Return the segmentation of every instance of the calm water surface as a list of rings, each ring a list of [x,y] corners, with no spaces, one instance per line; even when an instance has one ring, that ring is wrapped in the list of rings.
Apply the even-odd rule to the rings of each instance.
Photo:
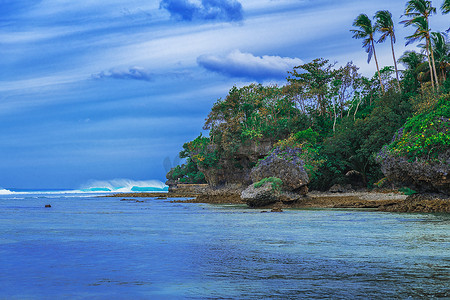
[[[283,213],[263,213],[240,206],[218,206],[202,204],[182,204],[147,198],[141,203],[113,198],[100,198],[82,195],[0,195],[0,299],[83,299],[199,299],[268,299],[331,298],[335,299],[438,298],[450,298],[450,214],[401,214],[354,210],[290,210]],[[44,204],[51,204],[52,208],[45,208]]]

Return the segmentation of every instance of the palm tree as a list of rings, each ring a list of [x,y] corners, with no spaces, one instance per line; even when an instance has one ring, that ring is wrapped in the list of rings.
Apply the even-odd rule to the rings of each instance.
[[[368,64],[370,61],[373,55],[374,56],[381,88],[384,95],[384,87],[382,83],[381,76],[377,59],[375,50],[374,41],[374,36],[375,30],[369,17],[365,14],[360,14],[355,20],[353,24],[354,27],[359,27],[359,29],[355,29],[349,30],[354,34],[353,38],[359,39],[363,39],[363,44],[362,42],[363,47],[368,55]]]
[[[406,46],[416,41],[420,41],[425,39],[425,49],[428,59],[431,77],[431,81],[433,89],[435,88],[435,78],[433,78],[433,74],[434,70],[432,66],[432,62],[430,59],[430,48],[430,31],[428,27],[428,23],[423,16],[420,16],[413,18],[410,24],[416,27],[416,30],[413,35],[406,37],[407,41]],[[434,65],[434,60],[433,63]]]
[[[446,71],[450,63],[450,43],[447,42],[445,35],[439,32],[431,32],[431,39],[437,63],[441,72],[441,82],[444,82],[446,79]]]
[[[404,65],[406,69],[403,72],[404,85],[404,89],[413,88],[411,89],[416,90],[419,82],[419,77],[421,66],[425,65],[425,56],[421,53],[413,51],[406,51],[398,60],[398,62]],[[414,81],[411,85],[411,78]]]
[[[441,9],[443,14],[448,14],[450,11],[450,0],[444,0],[443,5],[442,3]],[[450,27],[449,27],[446,32],[449,32],[450,31]]]
[[[375,15],[376,20],[375,25],[375,29],[383,35],[378,39],[377,43],[384,42],[389,35],[391,42],[391,46],[393,58],[397,81],[399,87],[400,89],[400,82],[398,72],[397,64],[395,56],[394,47],[393,45],[396,41],[394,30],[394,24],[392,19],[392,15],[389,11],[385,10],[379,10]]]
[[[445,14],[449,13],[450,11],[450,0],[444,0],[444,2],[441,7],[442,13]]]
[[[408,40],[407,45],[416,40],[421,40],[424,38],[426,39],[427,53],[429,58],[429,53],[431,52],[431,60],[430,67],[433,89],[434,85],[433,81],[438,82],[433,51],[431,51],[431,45],[430,39],[429,18],[431,15],[436,13],[436,8],[432,6],[431,1],[425,0],[408,0],[405,11],[405,16],[410,17],[410,19],[402,21],[406,26],[413,25],[418,28],[415,33],[407,38]],[[421,36],[419,39],[419,34]]]

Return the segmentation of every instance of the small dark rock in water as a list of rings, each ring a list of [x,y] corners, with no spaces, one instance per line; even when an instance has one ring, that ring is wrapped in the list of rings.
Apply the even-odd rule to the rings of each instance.
[[[164,200],[168,198],[166,197],[158,197],[155,199],[160,200]]]
[[[133,199],[124,199],[126,198],[119,200],[121,201],[136,201]]]
[[[281,208],[277,207],[275,208],[274,208],[270,211],[273,212],[283,212],[283,210]]]
[[[137,200],[134,202],[139,203],[143,203],[145,201]]]
[[[51,205],[50,204],[46,204],[45,207],[47,208],[51,208]]]
[[[267,213],[269,211],[261,211],[261,213]]]

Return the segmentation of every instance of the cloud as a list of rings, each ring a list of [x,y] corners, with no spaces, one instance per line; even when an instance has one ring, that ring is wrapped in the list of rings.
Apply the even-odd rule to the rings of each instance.
[[[302,59],[276,56],[255,56],[250,53],[243,53],[238,50],[235,50],[224,57],[222,57],[211,55],[203,55],[197,58],[197,63],[201,66],[208,70],[222,74],[231,77],[241,77],[255,79],[274,79],[285,78],[288,70],[303,63]]]
[[[127,79],[136,80],[151,81],[153,78],[153,74],[145,70],[144,68],[135,66],[128,69],[129,70],[124,70],[112,69],[108,71],[103,71],[100,73],[93,75],[92,77],[96,79],[110,78],[119,79]]]
[[[243,12],[241,3],[236,0],[201,0],[201,2],[194,2],[191,0],[162,0],[160,3],[160,8],[166,9],[174,18],[185,21],[200,20],[209,20],[232,21],[241,21],[243,18]]]

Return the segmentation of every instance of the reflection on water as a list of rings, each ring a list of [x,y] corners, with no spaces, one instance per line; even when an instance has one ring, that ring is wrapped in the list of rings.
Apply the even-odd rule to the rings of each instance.
[[[121,298],[125,299],[136,298],[245,298],[256,299],[331,298],[336,299],[369,298],[441,298],[450,297],[448,285],[450,270],[450,216],[446,214],[398,214],[350,210],[293,210],[282,213],[262,213],[239,206],[218,206],[198,204],[174,204],[164,200],[149,199],[142,203],[111,198],[61,196],[46,199],[30,196],[19,199],[1,195],[0,203],[0,298]],[[50,200],[52,208],[43,208]]]

